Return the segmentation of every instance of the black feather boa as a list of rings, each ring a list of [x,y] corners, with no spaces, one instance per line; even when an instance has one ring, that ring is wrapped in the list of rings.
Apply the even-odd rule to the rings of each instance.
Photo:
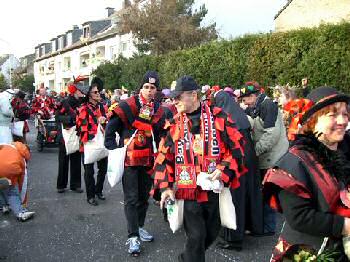
[[[350,136],[346,134],[343,141],[338,145],[338,150],[335,151],[330,149],[325,145],[317,139],[317,135],[310,133],[305,135],[297,135],[296,140],[292,144],[292,146],[296,145],[301,149],[309,152],[313,154],[316,159],[331,175],[335,177],[342,187],[345,185],[350,185],[350,160],[349,155],[344,154],[349,152],[342,151],[341,143],[349,143],[350,139]],[[343,145],[348,148],[350,145]]]

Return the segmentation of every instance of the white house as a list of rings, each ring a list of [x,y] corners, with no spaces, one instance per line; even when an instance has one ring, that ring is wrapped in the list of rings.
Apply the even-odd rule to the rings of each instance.
[[[277,32],[293,30],[298,29],[304,27],[316,27],[323,23],[336,24],[343,21],[350,21],[350,0],[288,0],[284,7],[279,11],[275,17],[275,28]]]
[[[12,74],[15,69],[19,67],[20,63],[18,59],[12,54],[8,54],[4,55],[1,55],[0,58],[0,72],[5,78],[9,84],[11,87],[12,85]]]
[[[73,77],[80,75],[91,76],[92,71],[105,61],[112,61],[120,55],[127,58],[131,57],[137,50],[133,43],[133,38],[131,33],[125,34],[120,34],[118,28],[117,14],[126,8],[127,0],[119,11],[115,12],[113,8],[107,8],[108,14],[107,18],[96,21],[88,21],[82,24],[81,27],[75,25],[65,33],[51,39],[50,42],[40,44],[35,47],[35,59],[34,68],[35,84],[38,88],[42,83],[47,87],[58,92],[65,90],[67,82],[72,81]]]

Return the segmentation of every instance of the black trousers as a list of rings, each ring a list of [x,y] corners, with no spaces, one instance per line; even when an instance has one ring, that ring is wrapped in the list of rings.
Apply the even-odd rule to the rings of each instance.
[[[66,153],[65,145],[61,143],[60,142],[59,148],[59,152],[58,159],[59,163],[58,167],[57,188],[58,189],[62,189],[66,188],[68,183],[68,178],[69,166],[70,164],[70,189],[74,189],[81,188],[81,154],[79,151],[71,154],[67,156]]]
[[[208,202],[199,203],[196,201],[184,201],[184,227],[187,239],[185,246],[185,251],[180,255],[179,260],[186,262],[205,262],[205,252],[218,236],[221,226],[219,210],[219,194],[208,192]]]
[[[128,238],[132,237],[139,236],[138,229],[144,226],[148,205],[149,194],[152,186],[152,180],[150,176],[147,172],[149,168],[142,166],[136,166],[134,167],[125,167],[123,176],[122,181],[124,196],[124,210],[127,221],[128,233]]]
[[[94,198],[96,193],[102,193],[106,174],[107,172],[108,161],[108,157],[106,157],[97,162],[98,171],[96,184],[95,185],[94,173],[95,175],[94,165],[95,163],[88,164],[84,164],[84,171],[85,169],[84,176],[87,198],[88,199]],[[84,157],[82,157],[83,162],[84,161]]]

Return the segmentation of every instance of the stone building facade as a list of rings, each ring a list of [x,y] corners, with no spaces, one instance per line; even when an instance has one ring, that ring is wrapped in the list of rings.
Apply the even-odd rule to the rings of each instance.
[[[285,6],[279,11],[275,17],[275,31],[278,32],[287,31],[304,27],[314,27],[318,26],[323,23],[329,23],[334,24],[338,23],[342,21],[350,21],[350,0],[288,0]]]

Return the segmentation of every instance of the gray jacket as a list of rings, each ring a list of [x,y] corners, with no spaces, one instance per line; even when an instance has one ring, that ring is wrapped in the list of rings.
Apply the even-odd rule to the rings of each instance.
[[[264,94],[258,95],[258,98],[255,107],[247,112],[252,118],[252,135],[257,155],[259,159],[259,169],[267,169],[273,167],[278,160],[287,152],[289,145],[285,128],[282,117],[282,114],[277,105],[268,97]]]

